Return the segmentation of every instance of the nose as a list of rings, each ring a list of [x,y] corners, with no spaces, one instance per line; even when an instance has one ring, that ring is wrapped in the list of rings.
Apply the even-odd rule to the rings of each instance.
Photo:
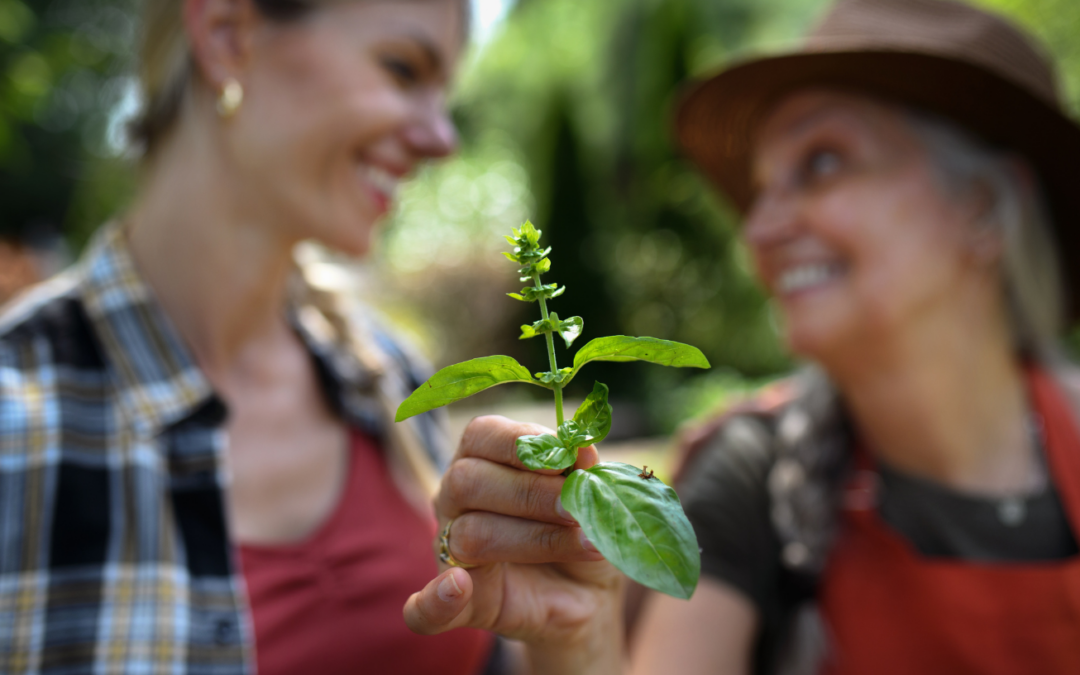
[[[439,158],[447,156],[456,151],[458,144],[458,137],[456,129],[446,110],[441,99],[425,106],[415,121],[404,129],[405,141],[414,155],[423,158]]]

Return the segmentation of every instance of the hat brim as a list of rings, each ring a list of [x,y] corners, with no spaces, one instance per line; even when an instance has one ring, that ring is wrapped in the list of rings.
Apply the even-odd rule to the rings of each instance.
[[[677,139],[683,150],[744,215],[753,203],[755,192],[751,177],[751,155],[757,127],[775,104],[788,93],[811,87],[828,87],[872,95],[943,116],[995,146],[1015,152],[1029,161],[1040,177],[1049,205],[1070,319],[1080,319],[1080,265],[1072,264],[1080,252],[1080,231],[1074,224],[1080,216],[1080,128],[1050,103],[974,64],[933,55],[898,51],[841,51],[833,52],[801,52],[744,62],[694,86],[682,99],[675,118]]]

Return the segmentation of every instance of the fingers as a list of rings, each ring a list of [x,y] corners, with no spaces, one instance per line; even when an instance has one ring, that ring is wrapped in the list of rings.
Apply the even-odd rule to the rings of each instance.
[[[465,570],[458,568],[450,568],[427,584],[425,588],[408,599],[403,610],[404,619],[409,628],[414,632],[425,635],[437,634],[466,624],[468,620],[468,609],[473,590],[472,579]]]
[[[555,434],[555,432],[540,425],[516,422],[501,416],[492,415],[474,418],[465,429],[455,458],[472,457],[483,459],[519,469],[527,470],[517,455],[516,441],[520,436],[530,435]],[[573,468],[587,469],[600,461],[595,445],[578,449],[578,458]],[[560,471],[541,471],[549,475],[558,475]]]
[[[578,457],[572,469],[587,469],[599,463],[599,455],[595,445],[591,445],[579,449],[578,453]]]
[[[520,470],[490,461],[466,456],[454,462],[444,476],[436,504],[439,513],[448,518],[456,518],[469,511],[485,511],[560,525],[576,525],[571,516],[560,508],[559,499],[563,483],[562,477]]]
[[[492,415],[474,418],[465,429],[455,458],[472,457],[487,460],[519,469],[527,470],[517,456],[516,439],[522,436],[531,435],[554,434],[555,432],[538,425],[516,422],[504,417]],[[542,473],[557,475],[559,471],[547,471]]]
[[[473,511],[454,519],[449,538],[450,553],[458,562],[480,565],[498,562],[523,563],[579,562],[603,560],[579,527],[543,523],[486,512]]]

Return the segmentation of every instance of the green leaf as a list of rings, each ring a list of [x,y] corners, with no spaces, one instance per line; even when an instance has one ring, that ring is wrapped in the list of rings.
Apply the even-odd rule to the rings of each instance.
[[[583,330],[583,318],[575,316],[558,322],[556,330],[564,340],[567,348],[569,349],[574,341],[580,336]],[[553,314],[551,316],[558,316]]]
[[[611,336],[594,339],[581,348],[574,357],[573,376],[586,363],[596,360],[622,362],[639,360],[666,366],[683,367],[711,368],[710,364],[699,349],[685,344],[648,337]]]
[[[529,339],[538,336],[543,335],[543,331],[538,329],[538,324],[543,324],[547,322],[540,321],[535,323],[532,325],[523,325],[520,327],[521,333],[519,340]]]
[[[542,435],[532,435],[519,437],[516,442],[517,452],[518,457],[526,467],[532,470],[548,469],[553,470],[563,470],[573,465],[577,458],[577,447],[567,447],[560,438],[547,434]]]
[[[551,262],[549,258],[542,258],[539,260],[523,266],[517,271],[521,275],[519,280],[524,283],[531,281],[534,274],[543,275],[550,271],[551,267]]]
[[[509,382],[525,382],[542,386],[546,386],[535,380],[527,370],[511,357],[505,356],[490,356],[472,360],[447,367],[439,371],[413,392],[399,407],[394,421],[400,422],[413,416],[463,399],[494,386]]]
[[[573,420],[566,420],[559,426],[557,431],[558,437],[564,447],[569,448],[576,449],[587,446],[594,442],[594,437],[590,434],[588,429],[582,426],[577,422]]]
[[[573,420],[593,437],[592,443],[598,443],[604,440],[610,431],[612,416],[612,408],[608,402],[608,386],[595,381],[593,390],[574,414]]]
[[[574,340],[580,335],[583,329],[583,320],[579,317],[572,317],[566,320],[560,320],[556,312],[552,312],[547,320],[540,320],[530,325],[522,325],[520,339],[528,339],[552,332],[558,332],[569,348]]]
[[[516,238],[520,241],[527,244],[530,248],[534,248],[538,247],[539,242],[542,232],[536,228],[528,219],[519,230],[514,231]]]
[[[540,287],[527,287],[523,288],[520,294],[508,293],[507,295],[515,299],[527,302],[535,302],[541,297],[549,299],[562,295],[565,291],[565,287],[560,287],[556,284],[547,284]]]
[[[581,526],[585,534],[606,559],[631,578],[644,585],[677,598],[689,599],[695,590],[700,572],[700,553],[695,535],[675,492],[656,478],[643,478],[637,468],[621,463],[601,463],[587,470],[575,470],[565,482],[561,494],[562,504]]]
[[[521,325],[522,334],[519,339],[527,339],[545,334],[557,330],[558,321],[558,317],[556,313],[552,312],[547,320],[540,320],[530,325]]]
[[[557,373],[545,372],[537,373],[533,376],[545,385],[561,384],[569,381],[572,368],[562,368]]]

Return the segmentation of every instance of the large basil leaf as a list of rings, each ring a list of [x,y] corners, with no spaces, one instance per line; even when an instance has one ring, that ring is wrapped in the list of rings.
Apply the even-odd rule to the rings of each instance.
[[[400,422],[411,417],[468,397],[494,386],[509,382],[524,382],[546,387],[533,378],[529,371],[509,356],[488,356],[449,366],[437,372],[408,397],[398,408],[395,421]]]
[[[581,526],[586,535],[608,561],[637,582],[677,598],[689,599],[695,590],[700,572],[700,553],[695,535],[675,492],[656,478],[643,478],[639,469],[623,463],[602,463],[585,470],[574,471],[565,482],[561,494],[562,504]]]
[[[599,443],[607,436],[610,430],[612,418],[612,408],[608,402],[608,386],[595,381],[593,390],[577,410],[573,418],[582,428],[586,429],[593,438],[592,443]]]
[[[517,455],[524,465],[531,470],[549,469],[554,470],[562,470],[573,465],[577,458],[577,447],[567,447],[562,439],[548,434],[542,435],[532,435],[519,437],[516,442]]]
[[[576,353],[574,360],[573,375],[585,364],[594,360],[622,362],[639,360],[667,366],[710,368],[709,362],[700,350],[692,346],[681,343],[649,337],[612,336],[593,339]]]

